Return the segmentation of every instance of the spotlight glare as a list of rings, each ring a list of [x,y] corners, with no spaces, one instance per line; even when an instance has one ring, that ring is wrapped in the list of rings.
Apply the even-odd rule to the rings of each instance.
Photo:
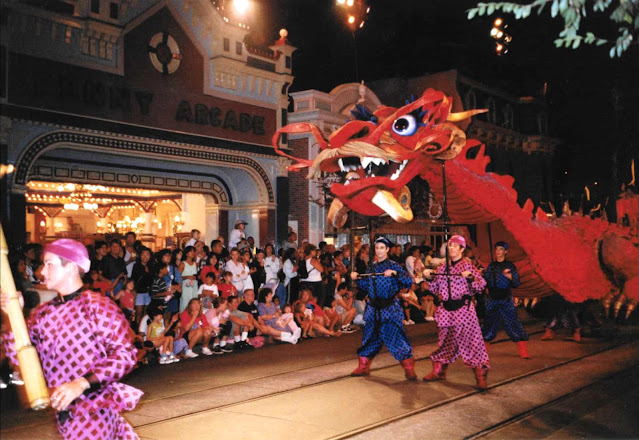
[[[248,0],[234,0],[233,3],[233,7],[236,12],[240,15],[244,15],[247,11],[250,5]]]
[[[353,7],[354,1],[355,0],[347,0],[346,2],[347,6],[351,7],[352,5]]]
[[[498,29],[493,27],[490,32],[490,36],[495,37],[499,31]]]
[[[337,0],[337,4],[342,5],[344,5],[346,1],[347,0]]]
[[[494,22],[494,26],[498,27],[499,26],[503,23],[503,20],[501,18],[497,18]]]
[[[353,24],[355,21],[355,17],[351,15],[348,18],[348,22],[349,24]]]
[[[496,37],[499,39],[503,37],[503,33],[502,31],[499,31],[496,33]]]

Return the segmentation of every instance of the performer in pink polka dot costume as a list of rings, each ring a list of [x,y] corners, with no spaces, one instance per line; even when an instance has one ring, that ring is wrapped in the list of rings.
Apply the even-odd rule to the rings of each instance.
[[[138,439],[131,426],[120,416],[119,412],[133,409],[143,393],[139,389],[117,382],[131,370],[136,362],[135,349],[129,337],[129,324],[117,305],[110,299],[92,291],[83,291],[82,274],[91,267],[86,249],[81,243],[68,239],[60,239],[45,247],[43,275],[48,289],[58,291],[60,295],[49,302],[38,306],[30,316],[27,323],[31,339],[39,354],[47,384],[51,391],[51,405],[56,411],[58,429],[63,438],[72,440]],[[8,357],[13,365],[17,366],[12,333],[2,334]],[[1,293],[3,312],[7,302],[6,295]]]
[[[446,275],[447,264],[439,267],[435,275],[432,270],[426,269],[423,274],[429,281],[429,289],[440,298],[441,303],[436,312],[435,317],[439,329],[438,348],[430,357],[433,364],[433,371],[424,377],[424,381],[444,380],[446,376],[446,368],[460,356],[465,364],[474,370],[478,388],[483,389],[487,387],[486,380],[487,372],[490,367],[488,354],[486,350],[476,312],[472,300],[472,296],[481,292],[487,283],[471,262],[463,258],[462,252],[466,246],[465,238],[455,234],[448,240],[449,264],[449,276]],[[450,281],[450,297],[449,294],[449,279]]]

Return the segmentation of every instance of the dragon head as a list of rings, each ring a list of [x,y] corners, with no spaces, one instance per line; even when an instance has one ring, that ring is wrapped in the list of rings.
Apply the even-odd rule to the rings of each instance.
[[[332,184],[330,190],[336,197],[329,211],[329,218],[335,226],[342,227],[346,219],[345,214],[349,209],[367,216],[376,216],[387,214],[397,222],[404,223],[414,219],[410,204],[410,192],[406,186],[412,179],[423,172],[425,160],[432,158],[443,160],[452,159],[462,150],[466,140],[465,133],[451,122],[461,121],[484,110],[476,110],[460,113],[451,113],[452,101],[441,92],[429,89],[420,97],[400,108],[381,107],[373,113],[358,104],[352,112],[354,119],[331,134],[327,142],[320,142],[321,151],[313,161],[304,161],[294,158],[299,164],[292,167],[309,166],[308,178],[319,178],[322,172],[339,174],[342,178],[342,182]],[[291,133],[311,130],[317,138],[319,130],[299,127],[280,131]],[[273,139],[279,139],[279,131]]]

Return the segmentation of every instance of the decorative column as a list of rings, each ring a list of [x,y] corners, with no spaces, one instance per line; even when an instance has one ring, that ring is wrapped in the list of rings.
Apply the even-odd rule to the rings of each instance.
[[[276,177],[276,206],[277,206],[275,214],[275,242],[278,248],[288,237],[288,218],[290,210],[290,202],[289,179],[286,167],[292,162],[290,160],[283,158],[277,158]]]
[[[155,249],[155,236],[153,230],[153,221],[155,218],[155,214],[152,212],[145,212],[141,215],[144,222],[144,227],[141,236],[140,240],[147,245],[148,248]]]

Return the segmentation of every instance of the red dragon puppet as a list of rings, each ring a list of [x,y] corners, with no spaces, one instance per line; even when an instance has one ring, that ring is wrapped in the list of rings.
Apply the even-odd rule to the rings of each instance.
[[[355,118],[331,134],[327,142],[317,127],[307,123],[290,124],[275,132],[273,146],[279,154],[293,160],[290,170],[309,169],[308,179],[319,178],[322,173],[333,173],[341,176],[341,182],[332,184],[329,190],[336,196],[329,210],[328,219],[337,227],[343,227],[349,209],[366,216],[387,215],[399,223],[412,222],[411,197],[407,184],[416,177],[427,180],[432,193],[441,201],[443,193],[443,161],[445,170],[449,217],[454,223],[477,224],[477,246],[482,251],[480,258],[490,260],[491,241],[505,240],[511,243],[509,257],[518,267],[523,284],[517,289],[517,295],[523,297],[540,297],[556,292],[572,302],[581,302],[588,299],[602,299],[608,306],[616,296],[615,311],[626,305],[626,318],[637,303],[639,292],[639,253],[626,228],[600,220],[579,216],[551,218],[529,200],[521,208],[517,202],[517,193],[513,188],[514,177],[485,171],[490,158],[484,154],[484,147],[478,140],[466,139],[465,133],[455,124],[485,110],[475,110],[459,113],[451,113],[452,100],[441,92],[429,88],[417,99],[400,108],[382,107],[373,112],[358,105],[352,113]],[[294,157],[279,148],[279,137],[283,134],[311,133],[320,146],[320,153],[312,160]]]

